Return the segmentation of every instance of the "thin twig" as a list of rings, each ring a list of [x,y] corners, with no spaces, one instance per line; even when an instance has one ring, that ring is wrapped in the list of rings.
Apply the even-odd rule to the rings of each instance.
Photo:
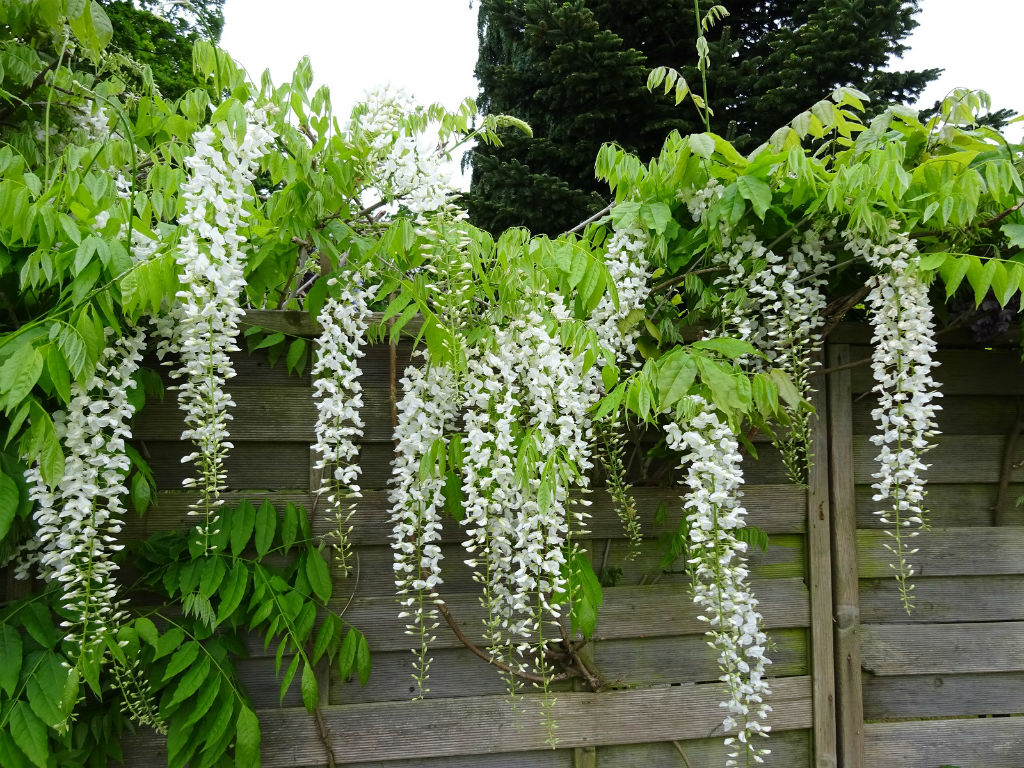
[[[693,768],[688,758],[679,741],[673,740],[671,743],[676,749],[680,755],[686,767],[687,768]]]
[[[567,234],[574,233],[580,231],[589,224],[599,219],[611,211],[615,204],[616,203],[610,203],[604,208],[585,220],[581,222],[568,231]]]
[[[494,657],[472,642],[462,631],[442,600],[437,600],[436,605],[440,613],[456,637],[470,652],[504,672],[531,682],[545,683],[544,677],[521,670],[515,670]],[[578,673],[566,672],[548,678],[548,682],[564,680],[577,676]]]
[[[989,228],[997,224],[1015,212],[1024,208],[1024,198],[1021,201],[991,218],[980,224],[981,228]]]
[[[326,754],[328,768],[336,768],[336,757],[331,742],[330,733],[325,722],[319,704],[313,710],[314,719],[316,723],[318,735]]]
[[[851,309],[866,298],[871,289],[867,283],[843,298],[832,302],[825,310],[824,314],[827,320],[820,334],[822,338],[826,338]]]
[[[595,692],[599,692],[605,688],[605,684],[603,680],[593,672],[579,654],[576,646],[569,634],[568,630],[563,622],[560,620],[557,622],[564,646],[573,664],[573,666],[584,679],[589,687]]]

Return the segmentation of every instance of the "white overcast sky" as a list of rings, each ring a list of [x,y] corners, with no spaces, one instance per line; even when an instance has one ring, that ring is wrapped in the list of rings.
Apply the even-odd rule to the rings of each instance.
[[[478,95],[473,71],[477,50],[476,24],[477,6],[471,8],[468,0],[226,0],[222,46],[256,78],[268,67],[276,84],[288,80],[297,61],[304,55],[310,56],[317,82],[329,85],[336,114],[345,118],[351,105],[369,88],[389,83],[407,90],[422,103],[439,101],[452,109],[465,97]],[[921,0],[920,25],[908,40],[910,51],[894,67],[914,69],[941,67],[946,73],[926,90],[920,105],[928,107],[954,87],[984,88],[992,94],[994,107],[1009,107],[1024,112],[1024,84],[1020,64],[1021,45],[1020,31],[1024,26],[1024,0]],[[1024,123],[1016,123],[1008,133],[1019,138],[1024,132]]]

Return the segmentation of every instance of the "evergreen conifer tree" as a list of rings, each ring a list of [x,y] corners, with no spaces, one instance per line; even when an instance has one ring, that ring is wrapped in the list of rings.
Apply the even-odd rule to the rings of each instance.
[[[694,90],[701,91],[694,47],[697,31],[693,0],[481,0],[479,8],[479,55],[476,72],[481,87],[480,106],[485,113],[507,113],[527,121],[534,131],[532,139],[507,128],[501,147],[479,147],[472,154],[473,177],[468,206],[475,224],[496,231],[519,224],[536,233],[562,233],[606,204],[592,170],[600,144],[613,141],[644,158],[655,156],[670,129],[686,133],[704,130],[698,111],[688,104],[675,106],[671,97],[646,91],[647,71],[662,65],[680,70]],[[888,61],[906,50],[901,42],[914,27],[918,0],[725,0],[730,16],[707,32],[711,59],[708,81],[713,131],[731,139],[743,151],[753,150],[777,128],[840,85],[851,85],[869,94],[874,105],[912,101],[940,71],[885,72]],[[701,17],[713,6],[711,0],[698,0]]]

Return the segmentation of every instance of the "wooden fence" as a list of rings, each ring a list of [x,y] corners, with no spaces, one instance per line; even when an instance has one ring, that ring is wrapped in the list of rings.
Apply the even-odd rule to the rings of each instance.
[[[746,502],[750,523],[768,531],[771,544],[751,557],[754,587],[773,643],[772,752],[766,764],[780,768],[940,768],[1000,768],[1024,765],[1024,690],[1024,519],[1014,503],[1024,484],[1015,435],[1024,420],[1024,380],[1017,350],[945,349],[939,374],[946,394],[938,448],[930,456],[929,485],[934,527],[918,539],[917,612],[903,614],[873,511],[869,485],[872,471],[870,372],[866,365],[846,366],[869,355],[864,329],[844,326],[832,334],[826,364],[840,370],[819,378],[814,472],[807,489],[787,484],[780,459],[770,444],[758,444],[759,460],[746,462]],[[518,714],[508,706],[497,671],[467,651],[446,626],[439,627],[427,699],[413,703],[409,645],[394,597],[385,495],[391,454],[392,376],[408,365],[408,350],[402,344],[393,358],[387,346],[372,347],[363,363],[366,431],[361,456],[365,494],[353,521],[359,573],[335,584],[337,606],[366,634],[374,657],[370,685],[333,679],[320,687],[325,723],[338,764],[384,768],[587,768],[709,768],[724,764],[718,672],[679,566],[662,570],[655,510],[667,504],[669,524],[679,519],[678,491],[670,472],[636,489],[646,539],[640,559],[625,561],[626,543],[609,498],[597,493],[587,546],[595,567],[611,580],[589,654],[611,688],[597,694],[565,687],[557,694],[558,749],[545,749],[536,696],[529,693]],[[295,501],[314,511],[317,479],[311,455],[315,415],[310,378],[290,375],[258,356],[238,358],[232,438],[235,448],[227,466],[232,499]],[[239,668],[263,723],[263,766],[285,768],[324,765],[328,761],[314,721],[294,694],[280,705],[273,661],[257,642]],[[183,476],[181,422],[173,395],[147,405],[136,429],[162,489],[177,488]],[[479,640],[482,613],[462,555],[457,526],[450,524],[444,538],[445,600],[464,633]],[[165,490],[157,506],[129,527],[133,538],[184,524],[185,494]],[[261,324],[308,336],[314,329],[296,314],[254,317]],[[156,765],[162,756],[153,736],[135,742],[129,765]],[[314,532],[329,530],[323,513],[313,511]]]

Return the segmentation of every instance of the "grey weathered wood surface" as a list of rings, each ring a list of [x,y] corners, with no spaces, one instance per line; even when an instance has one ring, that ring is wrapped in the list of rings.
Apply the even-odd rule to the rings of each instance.
[[[921,674],[880,677],[868,676],[865,682],[864,695],[865,716],[870,719],[922,718],[979,715],[1020,714],[1024,700],[1024,672],[969,673],[965,674],[939,674],[920,669]]]
[[[898,597],[898,591],[894,580],[890,578],[862,580],[860,587],[861,617],[867,623],[928,623],[1024,621],[1024,575],[995,576],[969,575],[968,576],[921,578],[914,582],[915,610],[909,615],[904,611]]]
[[[1024,622],[984,622],[986,623],[862,625],[861,640],[863,668],[874,675],[905,675],[926,671],[937,674],[973,673],[1008,671],[1024,671]]]
[[[525,711],[513,711],[504,695],[326,707],[323,715],[338,763],[347,764],[370,760],[392,760],[538,750],[545,745],[546,733],[531,707],[531,698],[520,705]],[[560,693],[554,706],[561,748],[709,738],[721,734],[721,702],[724,692],[721,684],[664,687],[596,693]],[[288,768],[325,763],[325,753],[312,718],[302,709],[263,711],[262,765],[266,768]],[[773,686],[773,702],[777,705],[768,720],[777,733],[811,726],[811,687],[809,677],[778,679]],[[144,735],[130,745],[133,764],[161,759],[161,741]]]
[[[1024,527],[1006,527],[998,528],[947,528],[924,531],[910,541],[912,546],[920,551],[908,556],[917,577],[984,574],[991,575],[1024,574]],[[886,531],[860,529],[857,533],[858,561],[861,576],[868,578],[891,576],[893,571],[889,565],[891,554],[884,547],[893,540]]]
[[[863,753],[863,714],[859,625],[859,593],[856,539],[856,512],[854,482],[851,470],[853,445],[851,410],[850,370],[842,370],[828,376],[829,461],[830,479],[833,602],[837,740],[838,762],[842,768],[865,768]],[[834,344],[829,348],[827,359],[829,367],[841,367],[850,361],[849,347]]]
[[[820,389],[811,398],[817,414],[814,419],[811,445],[809,449],[812,460],[808,473],[808,537],[808,587],[810,594],[811,634],[811,667],[812,671],[814,723],[813,728],[813,749],[816,768],[834,768],[837,764],[837,728],[836,724],[832,609],[831,547],[829,481],[828,403],[826,393]]]
[[[1024,742],[1024,716],[991,719],[964,719],[909,722],[875,723],[865,727],[866,763],[871,766],[898,766],[902,768],[936,768],[947,765],[963,768],[1019,768],[1022,764],[1022,746]]]

